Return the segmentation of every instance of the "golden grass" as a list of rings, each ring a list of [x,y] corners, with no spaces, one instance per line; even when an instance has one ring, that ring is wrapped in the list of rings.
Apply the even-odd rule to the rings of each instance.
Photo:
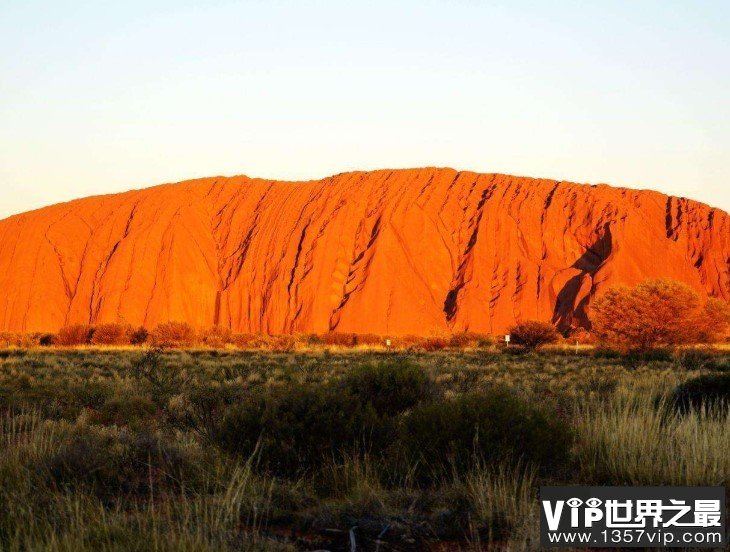
[[[668,407],[665,399],[657,399],[650,394],[637,392],[619,395],[607,404],[581,403],[576,410],[576,462],[585,481],[603,482],[618,485],[727,485],[730,480],[730,418],[729,414],[705,409],[681,415]]]
[[[42,551],[74,552],[82,550],[107,551],[143,550],[160,551],[185,551],[220,550],[236,542],[236,550],[291,550],[290,546],[262,537],[261,529],[269,512],[274,481],[255,473],[252,458],[245,462],[221,467],[211,474],[210,486],[217,492],[205,494],[166,496],[155,496],[152,491],[148,500],[123,507],[121,502],[114,506],[104,505],[96,498],[83,492],[60,492],[39,497],[32,476],[24,467],[53,453],[69,424],[45,421],[35,413],[4,416],[0,421],[0,442],[3,446],[0,461],[0,497],[5,509],[0,516],[0,549],[11,551]]]

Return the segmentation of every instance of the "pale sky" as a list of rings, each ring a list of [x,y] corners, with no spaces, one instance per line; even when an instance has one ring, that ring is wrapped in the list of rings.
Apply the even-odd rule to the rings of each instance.
[[[730,1],[701,1],[409,1],[137,1],[3,0],[0,4],[0,217],[64,200],[204,176],[241,174],[279,179],[311,179],[356,169],[435,166],[653,189],[700,200],[730,211]]]

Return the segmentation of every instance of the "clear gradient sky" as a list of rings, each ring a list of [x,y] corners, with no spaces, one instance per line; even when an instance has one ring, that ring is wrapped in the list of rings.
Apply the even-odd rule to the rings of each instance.
[[[730,3],[726,0],[504,1],[247,1],[137,1],[5,0],[0,3],[0,217],[63,200],[203,176],[240,174],[283,179],[310,179],[354,169],[437,166],[647,188],[694,198],[730,211]]]

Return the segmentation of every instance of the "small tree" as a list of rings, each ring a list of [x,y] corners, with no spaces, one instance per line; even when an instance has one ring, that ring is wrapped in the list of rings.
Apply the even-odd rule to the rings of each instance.
[[[93,334],[93,329],[90,325],[77,324],[75,325],[67,326],[60,329],[56,338],[55,343],[56,345],[65,346],[75,346],[87,344],[89,343]]]
[[[621,286],[609,289],[606,294],[595,301],[591,309],[591,319],[594,333],[604,343],[624,349],[644,351],[657,347],[699,342],[710,340],[727,329],[729,316],[727,303],[712,299],[703,304],[698,293],[684,283],[663,279],[644,282],[632,288]]]
[[[521,345],[526,349],[531,351],[535,350],[543,345],[556,342],[559,336],[558,332],[552,324],[546,322],[531,320],[526,320],[518,323],[509,329],[509,331],[515,343]]]

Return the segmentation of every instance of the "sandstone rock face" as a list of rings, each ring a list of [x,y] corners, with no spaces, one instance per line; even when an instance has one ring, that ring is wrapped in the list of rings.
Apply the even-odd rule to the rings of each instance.
[[[0,220],[0,331],[53,331],[73,323],[123,322],[151,327],[168,320],[185,321],[197,327],[226,326],[237,332],[346,332],[427,335],[466,330],[499,334],[517,319],[551,320],[563,327],[588,324],[589,302],[612,285],[637,283],[648,278],[667,277],[685,282],[704,294],[730,300],[730,218],[727,213],[696,202],[652,192],[441,169],[421,169],[347,173],[318,181],[280,182],[242,177],[202,179],[113,195],[85,198]]]

